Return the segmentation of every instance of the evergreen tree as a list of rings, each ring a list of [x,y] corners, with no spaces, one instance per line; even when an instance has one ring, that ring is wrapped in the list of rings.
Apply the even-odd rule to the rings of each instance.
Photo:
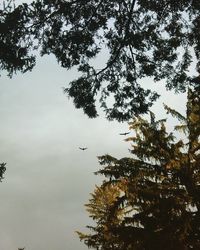
[[[41,55],[54,54],[61,66],[69,69],[75,65],[80,73],[79,78],[71,82],[65,91],[73,100],[76,108],[82,108],[89,117],[97,117],[96,100],[100,96],[100,103],[105,112],[108,119],[115,119],[122,121],[132,118],[134,114],[141,114],[147,112],[154,101],[158,98],[158,94],[148,89],[142,87],[140,79],[150,77],[155,81],[167,78],[166,88],[181,92],[186,90],[187,85],[192,82],[199,84],[199,78],[192,79],[188,73],[188,69],[192,62],[200,59],[200,0],[114,0],[110,1],[104,0],[36,0],[29,4],[25,3],[18,6],[14,6],[15,0],[3,0],[0,4],[0,69],[6,69],[11,76],[15,71],[25,72],[32,69],[36,62],[33,50],[39,51]],[[95,67],[93,61],[104,57],[105,65]],[[109,97],[113,97],[113,105],[109,105],[107,101]]]
[[[188,91],[187,111],[185,117],[178,112],[165,105],[166,112],[179,119],[180,124],[175,127],[173,132],[168,132],[166,128],[166,119],[156,121],[154,114],[150,112],[150,121],[138,116],[130,123],[130,127],[133,131],[133,136],[126,140],[132,143],[131,151],[133,158],[126,157],[121,159],[117,159],[109,155],[99,156],[100,164],[104,167],[96,173],[106,177],[101,186],[97,187],[91,195],[92,197],[86,206],[91,218],[96,222],[94,226],[90,226],[91,233],[85,234],[78,232],[80,238],[89,247],[100,250],[116,249],[125,250],[131,249],[132,250],[177,250],[200,249],[200,88],[196,88]],[[177,135],[177,131],[184,133],[181,137]]]

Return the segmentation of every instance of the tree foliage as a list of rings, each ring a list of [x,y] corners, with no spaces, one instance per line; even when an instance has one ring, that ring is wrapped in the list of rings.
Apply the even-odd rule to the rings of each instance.
[[[0,163],[0,183],[4,177],[3,176],[6,170],[6,166],[5,168],[6,164],[7,163],[2,162],[4,163]]]
[[[125,250],[131,249],[132,250],[177,250],[200,249],[200,88],[188,91],[188,97],[186,117],[176,111],[165,105],[166,112],[179,119],[180,124],[176,126],[174,132],[168,132],[166,128],[166,119],[156,121],[154,113],[150,113],[150,121],[140,116],[135,117],[130,124],[130,129],[133,130],[133,136],[126,139],[133,144],[130,151],[134,156],[131,158],[126,157],[121,159],[117,159],[109,155],[99,157],[100,164],[104,167],[96,173],[103,175],[105,179],[100,187],[96,187],[95,191],[91,194],[91,198],[86,206],[91,218],[95,221],[95,226],[89,226],[91,233],[85,234],[78,232],[80,238],[89,247],[100,250],[116,249]],[[178,135],[176,130],[184,132],[182,136]]]
[[[200,5],[199,0],[182,0],[178,1],[166,0],[114,0],[110,1],[102,0],[36,0],[29,4],[25,3],[14,7],[14,0],[2,0],[0,14],[0,68],[7,70],[10,75],[17,71],[25,72],[32,69],[35,64],[34,50],[39,51],[41,55],[54,54],[61,66],[69,69],[75,66],[80,73],[80,77],[69,83],[69,87],[65,90],[68,95],[73,98],[74,103],[77,108],[82,108],[89,117],[97,117],[96,100],[99,96],[101,106],[104,110],[108,119],[127,120],[135,115],[147,112],[154,101],[158,98],[158,94],[148,89],[142,88],[141,79],[151,77],[155,82],[167,78],[166,89],[174,89],[178,92],[185,91],[187,85],[191,83],[191,79],[187,71],[193,60],[199,60],[200,54]],[[105,65],[95,66],[94,59],[98,62],[103,56],[105,60]],[[192,82],[199,84],[199,78]],[[193,58],[191,53],[194,49]]]

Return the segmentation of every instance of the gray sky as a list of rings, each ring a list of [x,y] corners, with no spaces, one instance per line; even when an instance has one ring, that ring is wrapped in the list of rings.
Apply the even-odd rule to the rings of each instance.
[[[79,230],[84,230],[84,226],[91,222],[84,207],[89,198],[89,194],[93,191],[94,185],[100,182],[100,178],[93,174],[99,167],[96,156],[108,153],[117,157],[128,156],[130,145],[118,134],[128,130],[128,123],[109,122],[102,116],[96,119],[88,119],[81,110],[75,109],[72,102],[63,93],[62,87],[66,87],[68,82],[76,77],[76,71],[68,71],[58,66],[55,59],[49,56],[39,60],[37,65],[33,71],[29,73],[15,75],[11,80],[4,74],[0,79],[0,114],[1,118],[0,129],[0,161],[8,162],[4,181],[0,185],[0,197],[1,201],[0,212],[0,250],[15,250],[19,247],[26,247],[26,250],[79,250],[88,249],[79,240],[74,231]],[[158,84],[151,85],[151,81],[147,81],[147,86],[156,88],[163,96],[153,108],[159,118],[166,117],[162,107],[162,101],[184,113],[185,107],[185,95],[174,95],[170,92],[166,92],[163,86]],[[79,146],[87,146],[88,150],[83,152],[78,149]],[[172,119],[169,124],[174,124]]]

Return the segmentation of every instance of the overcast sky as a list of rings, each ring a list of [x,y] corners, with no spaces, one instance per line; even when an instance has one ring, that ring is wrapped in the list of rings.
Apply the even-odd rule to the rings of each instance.
[[[72,102],[63,93],[62,87],[66,87],[68,82],[77,76],[76,71],[68,71],[59,67],[53,57],[49,56],[39,60],[33,71],[25,74],[17,74],[10,80],[4,73],[0,79],[0,115],[1,119],[0,126],[0,161],[8,162],[4,180],[0,185],[0,198],[1,202],[0,211],[0,250],[15,250],[19,247],[26,247],[26,250],[83,250],[88,248],[78,240],[74,230],[84,230],[84,226],[91,222],[84,207],[89,198],[89,194],[93,191],[94,185],[100,182],[100,178],[92,174],[99,168],[97,156],[108,153],[116,157],[128,156],[130,146],[118,133],[128,131],[128,123],[108,122],[102,115],[96,119],[88,119],[81,110],[75,109]],[[153,108],[158,118],[166,117],[162,107],[162,101],[184,113],[185,107],[185,95],[175,95],[171,92],[166,92],[162,85],[156,84],[152,85],[151,81],[146,81],[149,88],[153,87],[161,93],[162,97]],[[78,146],[87,146],[89,150],[83,151],[79,150]]]

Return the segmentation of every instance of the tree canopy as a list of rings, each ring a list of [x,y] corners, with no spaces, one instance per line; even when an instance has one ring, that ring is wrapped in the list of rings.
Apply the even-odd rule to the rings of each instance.
[[[178,1],[166,0],[96,0],[36,0],[29,4],[25,3],[17,6],[14,5],[14,0],[3,0],[0,6],[0,70],[7,70],[10,76],[17,71],[25,72],[32,69],[35,65],[36,61],[35,51],[39,51],[41,55],[53,54],[61,66],[67,69],[76,67],[80,74],[78,78],[71,82],[65,91],[73,100],[76,108],[82,108],[89,117],[97,117],[96,101],[99,97],[101,107],[105,112],[108,119],[116,119],[120,121],[129,120],[134,115],[141,114],[147,112],[153,103],[158,98],[158,94],[152,91],[150,84],[148,90],[142,86],[141,79],[151,77],[155,82],[166,78],[166,89],[173,89],[177,92],[185,91],[188,84],[199,84],[199,78],[195,80],[187,73],[191,63],[200,59],[200,0],[182,0]],[[98,62],[103,56],[105,60],[104,65],[95,66],[94,61]]]
[[[169,107],[165,105],[166,112],[179,119],[179,124],[175,126],[173,132],[168,132],[166,128],[167,119],[157,120],[152,112],[148,121],[141,116],[136,116],[130,124],[130,129],[133,131],[132,136],[126,140],[132,142],[131,152],[134,157],[118,159],[109,155],[99,157],[100,164],[103,166],[97,173],[102,175],[106,178],[101,185],[96,187],[86,207],[91,217],[96,223],[92,226],[88,226],[92,233],[85,233],[78,232],[80,239],[84,241],[87,246],[96,249],[106,250],[111,249],[130,250],[169,250],[177,250],[200,249],[200,135],[200,88],[188,91],[188,97],[186,117]],[[177,131],[183,133],[183,136],[177,135]]]

